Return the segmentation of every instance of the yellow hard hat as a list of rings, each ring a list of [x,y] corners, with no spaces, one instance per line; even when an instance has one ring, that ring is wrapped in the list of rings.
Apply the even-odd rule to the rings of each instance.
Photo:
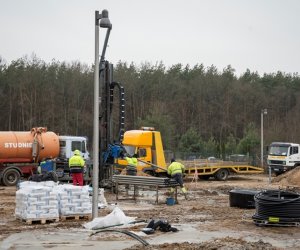
[[[80,155],[81,153],[79,150],[75,150],[74,153],[74,155]]]

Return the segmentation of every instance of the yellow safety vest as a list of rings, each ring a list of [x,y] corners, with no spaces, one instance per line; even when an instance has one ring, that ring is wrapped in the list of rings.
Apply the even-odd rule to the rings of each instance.
[[[83,168],[85,164],[85,162],[83,158],[81,158],[83,157],[79,155],[75,155],[73,156],[69,159],[69,163],[70,171],[73,172],[82,172]]]
[[[168,174],[172,176],[178,173],[184,173],[185,169],[184,165],[178,162],[173,162],[169,165],[168,170]]]
[[[131,157],[133,158],[128,157],[124,158],[127,160],[129,166],[134,167],[136,168],[138,163],[137,158]]]

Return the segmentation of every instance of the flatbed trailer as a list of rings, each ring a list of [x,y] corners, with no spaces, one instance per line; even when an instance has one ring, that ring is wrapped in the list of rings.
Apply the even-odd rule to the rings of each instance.
[[[231,174],[259,174],[264,172],[264,169],[259,167],[249,165],[246,163],[239,162],[223,161],[216,161],[212,162],[203,160],[196,160],[192,161],[185,161],[181,162],[185,165],[185,172],[186,176],[191,177],[199,176],[197,177],[200,179],[208,180],[211,176],[218,180],[223,181],[227,180],[228,176]]]

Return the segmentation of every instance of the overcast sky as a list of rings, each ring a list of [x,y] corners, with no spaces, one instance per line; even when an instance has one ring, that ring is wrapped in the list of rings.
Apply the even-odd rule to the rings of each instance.
[[[300,1],[296,0],[105,0],[0,0],[0,55],[8,63],[26,55],[35,54],[44,61],[49,62],[53,59],[70,62],[75,60],[92,65],[94,61],[95,41],[95,10],[108,9],[112,27],[106,59],[115,64],[119,61],[133,62],[137,65],[146,62],[153,64],[162,61],[167,67],[179,63],[193,65],[202,63],[206,67],[214,65],[221,71],[229,64],[235,69],[238,76],[248,68],[261,74],[282,71],[288,73],[299,72],[300,62]],[[100,47],[106,30],[101,28],[100,33],[101,38]]]

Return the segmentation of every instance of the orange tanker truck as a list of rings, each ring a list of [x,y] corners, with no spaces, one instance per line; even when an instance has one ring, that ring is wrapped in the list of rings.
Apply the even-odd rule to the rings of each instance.
[[[30,176],[37,168],[40,162],[49,159],[53,160],[55,168],[51,170],[60,170],[60,178],[67,180],[71,179],[68,172],[68,160],[73,154],[74,150],[79,149],[82,153],[83,157],[87,160],[90,158],[86,147],[87,141],[86,137],[74,136],[60,136],[53,132],[46,130],[48,128],[40,127],[38,128],[34,128],[30,131],[0,131],[0,183],[9,186],[16,185],[21,176],[26,178]]]

